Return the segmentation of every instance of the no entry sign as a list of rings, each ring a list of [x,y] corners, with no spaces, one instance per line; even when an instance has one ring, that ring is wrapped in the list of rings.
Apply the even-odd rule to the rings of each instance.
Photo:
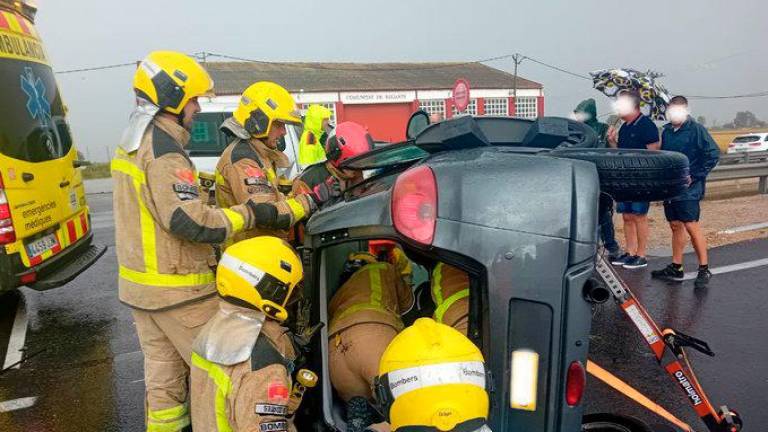
[[[458,79],[455,83],[452,90],[453,100],[455,107],[458,112],[464,112],[467,108],[470,102],[470,87],[469,82],[465,79]]]

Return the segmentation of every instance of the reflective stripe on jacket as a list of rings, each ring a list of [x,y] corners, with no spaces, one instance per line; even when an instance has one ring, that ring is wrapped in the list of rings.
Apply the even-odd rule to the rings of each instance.
[[[219,206],[225,208],[252,200],[257,203],[274,203],[281,214],[290,214],[292,225],[310,214],[313,204],[308,196],[302,195],[287,199],[279,190],[278,178],[276,172],[277,168],[289,166],[290,162],[282,152],[269,148],[258,139],[245,140],[237,138],[223,151],[216,168],[216,199]],[[235,235],[232,242],[263,235],[270,235],[286,239],[287,231],[252,229]]]
[[[192,354],[191,382],[192,410],[192,421],[193,429],[208,432],[295,431],[292,420],[288,418],[296,407],[290,404],[292,362],[295,358],[295,352],[286,330],[273,320],[266,320],[249,360],[230,366],[221,365],[210,361],[197,353]]]
[[[412,307],[414,300],[412,291],[403,281],[397,270],[392,264],[380,262],[365,265],[351,276],[334,295],[329,304],[329,314],[331,318],[329,328],[329,337],[351,326],[362,323],[380,323],[392,326],[399,331],[404,327],[400,317]]]
[[[434,317],[436,321],[453,327],[463,318],[468,317],[469,279],[467,273],[455,267],[442,263],[438,263],[432,273],[431,286],[432,299],[436,306]]]
[[[189,133],[176,123],[163,117],[157,117],[147,130],[138,151],[129,154],[119,150],[111,164],[112,176],[114,180],[114,207],[117,257],[119,266],[119,296],[121,301],[133,307],[148,310],[158,310],[190,302],[215,293],[214,276],[211,268],[216,265],[212,244],[220,243],[236,232],[251,224],[250,212],[244,205],[226,209],[216,209],[207,205],[199,196],[199,188],[194,166],[182,148],[189,140]]]

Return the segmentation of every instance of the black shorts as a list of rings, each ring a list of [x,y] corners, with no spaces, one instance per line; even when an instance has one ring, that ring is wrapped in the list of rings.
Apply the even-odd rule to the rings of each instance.
[[[695,222],[699,221],[700,215],[700,200],[685,200],[683,201],[666,201],[663,203],[665,216],[668,222],[676,221],[683,222]]]

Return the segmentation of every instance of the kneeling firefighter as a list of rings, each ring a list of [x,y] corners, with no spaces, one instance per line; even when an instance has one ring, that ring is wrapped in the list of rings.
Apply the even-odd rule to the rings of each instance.
[[[279,146],[286,133],[286,124],[300,124],[294,100],[287,90],[275,83],[263,81],[251,85],[243,93],[233,116],[224,121],[220,128],[236,138],[222,153],[216,168],[216,198],[219,206],[227,207],[251,200],[260,203],[273,203],[279,211],[280,229],[272,231],[250,230],[235,236],[234,241],[262,235],[271,235],[286,238],[288,228],[309,215],[329,198],[330,191],[326,185],[286,198],[280,190],[280,183],[277,168],[288,168],[291,162]]]
[[[412,290],[402,279],[395,265],[385,262],[378,262],[370,253],[357,253],[351,255],[345,266],[340,282],[341,287],[333,296],[329,304],[329,369],[331,382],[341,398],[347,403],[347,430],[352,432],[361,431],[373,422],[373,413],[369,411],[369,403],[373,396],[373,381],[377,373],[379,360],[387,345],[403,327],[401,316],[410,310],[414,302]]]
[[[294,182],[293,194],[311,193],[316,190],[324,192],[325,186],[336,192],[331,194],[332,198],[338,198],[342,192],[363,180],[362,171],[341,169],[339,164],[354,157],[365,153],[373,149],[373,141],[370,135],[364,127],[354,122],[344,122],[337,125],[326,140],[325,147],[327,160],[307,167]],[[331,199],[324,204],[331,204],[335,201]]]
[[[451,327],[436,322],[428,318],[421,318],[398,334],[383,353],[376,382],[376,393],[377,399],[394,432],[418,431],[429,432],[490,432],[487,422],[489,407],[489,394],[490,380],[486,371],[482,353],[469,339]]]
[[[289,395],[292,384],[291,375],[296,354],[289,331],[279,324],[288,318],[286,306],[295,287],[302,280],[302,265],[296,253],[285,241],[275,237],[257,237],[233,244],[224,251],[217,270],[216,282],[220,298],[218,311],[200,332],[193,345],[191,382],[192,396],[192,422],[194,431],[295,431],[291,417],[298,405]]]
[[[469,303],[469,277],[467,273],[456,267],[441,262],[436,265],[432,273],[431,282],[431,295],[436,308],[433,317],[436,321],[454,328],[466,336],[468,331]]]
[[[191,345],[200,328],[215,312],[215,278],[211,267],[217,265],[213,246],[239,232],[256,226],[258,221],[268,228],[277,224],[276,207],[248,200],[230,208],[219,209],[209,206],[201,198],[195,167],[184,149],[189,140],[194,115],[201,110],[196,98],[213,94],[213,82],[203,67],[185,54],[167,51],[157,51],[149,54],[138,66],[133,82],[137,105],[124,132],[111,168],[114,185],[114,206],[117,259],[119,266],[119,299],[131,308],[141,347],[145,357],[146,423],[148,431],[177,431],[189,425],[187,382]]]

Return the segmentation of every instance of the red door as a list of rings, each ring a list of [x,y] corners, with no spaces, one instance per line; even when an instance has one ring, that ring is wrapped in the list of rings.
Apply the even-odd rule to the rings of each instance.
[[[410,103],[404,103],[402,104],[381,104],[359,105],[344,105],[343,112],[344,121],[352,121],[367,127],[369,132],[375,141],[399,142],[405,140],[405,132],[408,120],[412,112],[412,107]]]

